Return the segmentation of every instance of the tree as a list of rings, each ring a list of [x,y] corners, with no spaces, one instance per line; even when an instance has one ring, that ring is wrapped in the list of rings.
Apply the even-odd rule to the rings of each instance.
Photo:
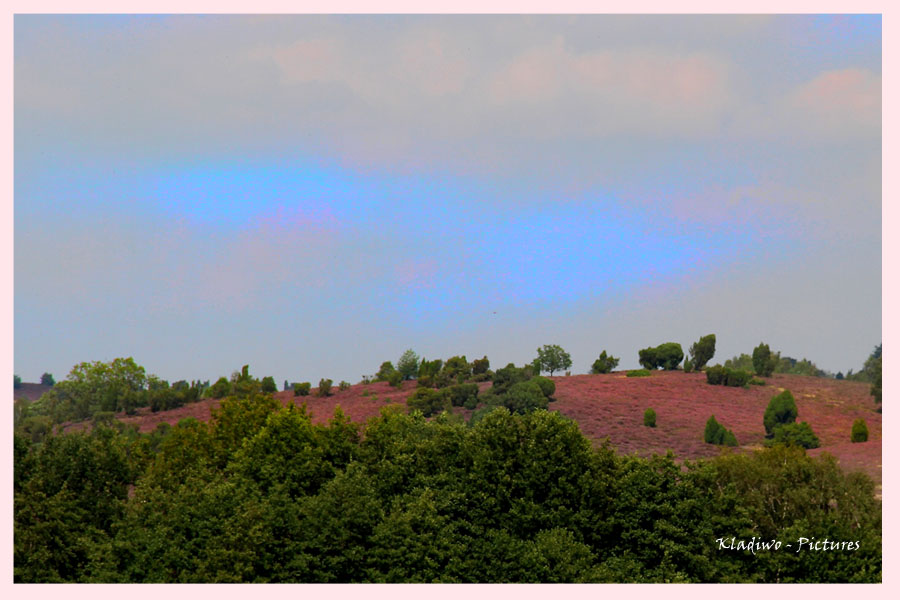
[[[762,377],[770,377],[774,371],[781,357],[777,354],[772,354],[768,344],[760,343],[753,351],[752,357],[753,367],[756,374]]]
[[[14,375],[14,389],[18,389],[21,387],[22,381],[20,376],[16,375]]]
[[[619,358],[616,358],[611,355],[607,355],[605,349],[594,362],[591,369],[591,374],[603,374],[610,373],[619,363]]]
[[[41,375],[40,382],[43,385],[52,387],[55,383],[53,375],[45,372]]]
[[[390,374],[396,370],[393,365],[390,361],[384,361],[381,365],[375,377],[375,381],[387,381]]]
[[[693,370],[698,371],[702,370],[715,353],[716,338],[715,334],[709,334],[702,337],[696,342],[690,346],[689,351],[691,359],[691,363]]]
[[[673,342],[669,342],[660,345],[654,348],[650,347],[639,351],[639,363],[646,369],[652,370],[662,368],[665,370],[675,370],[684,358],[683,350],[680,344]]]
[[[874,398],[876,402],[880,404],[882,400],[882,346],[880,343],[865,362],[863,369],[868,379],[871,383],[870,393]]]
[[[644,425],[648,427],[655,428],[656,426],[656,413],[652,408],[648,408],[644,413],[643,420]]]
[[[767,437],[773,437],[775,428],[779,426],[795,422],[798,413],[794,397],[788,389],[772,398],[764,414],[764,425]]]
[[[274,380],[274,377],[270,376],[267,376],[262,379],[261,388],[264,393],[273,393],[277,391],[277,387]]]
[[[545,345],[537,350],[538,354],[536,362],[542,371],[548,371],[551,377],[556,370],[565,370],[570,368],[572,364],[571,356],[558,345]]]
[[[417,374],[419,357],[417,355],[412,349],[407,349],[402,355],[398,361],[397,368],[404,380],[410,380]]]

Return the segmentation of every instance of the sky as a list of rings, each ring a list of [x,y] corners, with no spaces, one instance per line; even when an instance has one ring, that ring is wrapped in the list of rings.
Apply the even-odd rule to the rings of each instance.
[[[531,361],[543,344],[559,344],[573,356],[572,373],[585,373],[603,349],[622,359],[618,368],[637,368],[638,349],[674,340],[687,347],[708,332],[717,334],[716,363],[764,343],[833,372],[857,369],[881,339],[882,207],[882,18],[868,15],[720,16],[169,16],[17,15],[14,20],[14,370],[27,382],[48,371],[61,381],[78,362],[130,357],[164,380],[216,379],[249,364],[251,373],[281,381],[359,380],[410,348],[426,358],[488,357],[494,368]]]

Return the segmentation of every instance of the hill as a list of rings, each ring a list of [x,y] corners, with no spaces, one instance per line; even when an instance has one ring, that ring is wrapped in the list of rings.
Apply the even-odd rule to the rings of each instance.
[[[606,438],[621,452],[643,455],[673,451],[679,458],[692,459],[714,456],[722,449],[703,442],[705,421],[712,415],[735,434],[741,449],[760,448],[764,442],[763,414],[772,396],[787,388],[794,395],[798,409],[798,421],[807,421],[820,439],[821,447],[808,452],[814,456],[827,452],[835,456],[845,469],[864,471],[875,480],[880,496],[882,419],[870,394],[868,384],[798,375],[776,374],[766,380],[766,385],[745,389],[708,385],[704,373],[654,372],[651,377],[627,378],[623,371],[602,375],[555,376],[557,401],[549,407],[576,421],[584,434],[599,443]],[[399,390],[383,382],[356,385],[323,399],[315,396],[295,397],[291,391],[274,394],[283,403],[307,404],[315,422],[327,422],[338,405],[354,421],[363,423],[387,405],[404,406],[406,399],[415,389],[415,382],[409,381]],[[144,407],[134,416],[119,415],[120,422],[137,424],[141,432],[152,431],[162,421],[173,425],[187,416],[207,421],[218,401],[210,399],[173,410],[155,413]],[[852,422],[860,417],[866,421],[869,431],[869,442],[850,444]],[[651,407],[657,412],[657,428],[643,427],[643,411]],[[457,407],[457,412],[467,417],[471,411]],[[482,382],[480,389],[485,390],[491,384]]]

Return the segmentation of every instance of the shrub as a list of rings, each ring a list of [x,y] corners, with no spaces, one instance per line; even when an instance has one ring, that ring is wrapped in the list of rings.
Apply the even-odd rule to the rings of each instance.
[[[349,382],[343,380],[339,383],[339,387],[338,385],[340,391],[344,391],[350,389],[351,385]]]
[[[724,385],[732,387],[743,387],[748,384],[752,377],[750,373],[742,370],[730,369],[725,369],[725,380]]]
[[[476,359],[472,362],[471,369],[473,376],[487,374],[490,368],[490,364],[488,359],[485,355],[482,359]]]
[[[591,370],[591,374],[604,374],[609,373],[619,365],[619,358],[616,358],[611,355],[608,355],[604,349],[592,365]]]
[[[449,408],[449,402],[447,396],[444,392],[428,388],[420,387],[415,390],[415,392],[407,398],[407,405],[410,412],[417,410],[421,411],[424,416],[429,417],[435,414],[438,414]]]
[[[673,342],[669,342],[660,345],[654,348],[650,347],[639,351],[639,363],[646,369],[654,370],[660,368],[667,370],[675,370],[682,362],[684,355],[681,345]]]
[[[690,359],[693,370],[701,371],[715,354],[716,337],[715,334],[709,334],[702,337],[689,348]]]
[[[470,410],[474,410],[477,406],[479,402],[477,393],[468,397],[464,402],[463,407]]]
[[[443,362],[440,358],[432,361],[427,361],[423,358],[419,366],[417,377],[420,379],[429,378],[433,379],[441,370]]]
[[[716,421],[713,414],[706,424],[704,432],[704,441],[711,444],[731,446],[737,446],[737,440],[733,433]]]
[[[525,373],[525,369],[516,367],[513,363],[509,363],[506,367],[496,370],[492,379],[493,382],[492,389],[494,393],[501,394],[505,392],[515,384],[527,380],[531,377]]]
[[[751,378],[749,382],[748,383],[749,385],[764,386],[766,382],[762,380],[757,378]]]
[[[866,423],[863,419],[858,419],[854,421],[851,432],[851,443],[857,443],[866,442],[868,439],[868,431]]]
[[[92,420],[92,425],[95,427],[102,424],[111,425],[115,418],[115,413],[111,411],[101,411],[93,414]]]
[[[538,384],[544,396],[548,398],[548,400],[552,401],[554,400],[552,397],[555,392],[555,383],[548,378],[541,376],[536,376],[529,380]]]
[[[726,378],[726,368],[720,365],[715,365],[706,369],[707,383],[713,385],[723,385]]]
[[[398,371],[393,371],[388,374],[387,379],[388,383],[392,386],[397,388],[401,388],[404,380],[404,376]]]
[[[438,387],[446,387],[446,386],[465,382],[471,375],[471,367],[465,356],[454,356],[445,362],[436,380]]]
[[[514,385],[503,395],[503,404],[510,412],[523,414],[532,410],[539,409],[546,409],[548,406],[548,399],[544,394],[540,385],[532,380],[527,380]]]
[[[231,383],[226,377],[222,376],[208,389],[208,393],[211,398],[220,399],[231,393]]]
[[[317,397],[326,397],[332,395],[332,387],[333,381],[330,379],[320,379],[319,385],[317,391]]]
[[[273,393],[277,391],[277,387],[273,376],[267,376],[262,379],[261,386],[262,392],[267,393]]]
[[[686,358],[684,362],[683,371],[686,373],[690,373],[694,370],[693,365],[694,364],[690,361],[691,360]]]
[[[462,407],[472,403],[472,401],[477,403],[478,387],[476,383],[466,383],[452,386],[444,389],[443,392],[449,399],[452,406],[457,407]]]
[[[779,426],[795,422],[797,415],[797,410],[795,401],[790,391],[786,390],[772,398],[764,414],[764,425],[767,437],[772,437],[774,434],[774,429]]]
[[[55,380],[52,374],[46,372],[41,375],[40,382],[43,385],[47,386],[51,386],[51,387],[55,385]]]
[[[780,357],[771,353],[768,344],[760,343],[753,351],[752,357],[753,367],[756,374],[763,377],[770,377],[774,371]]]
[[[375,377],[375,381],[388,381],[388,376],[392,373],[396,371],[393,365],[390,361],[386,361],[381,364]]]
[[[293,386],[294,396],[307,396],[310,394],[311,386],[311,382],[304,382],[300,383],[294,383]]]
[[[818,439],[807,422],[790,423],[774,427],[774,439],[766,441],[768,445],[781,444],[799,446],[808,449],[818,448],[820,444]]]
[[[537,350],[538,356],[533,365],[540,369],[532,374],[537,375],[542,371],[548,371],[552,377],[554,371],[570,369],[572,362],[570,355],[558,345],[545,345]]]
[[[626,373],[626,377],[646,377],[651,375],[651,371],[646,369],[639,369],[635,370],[631,370]]]
[[[643,422],[644,426],[651,427],[656,427],[656,413],[652,408],[648,408],[644,413],[643,418]]]

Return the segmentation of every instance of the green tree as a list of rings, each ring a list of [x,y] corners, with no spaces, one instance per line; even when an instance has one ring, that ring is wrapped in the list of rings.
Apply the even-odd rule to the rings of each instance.
[[[55,380],[52,374],[46,372],[41,375],[40,381],[41,385],[49,386],[51,387],[55,384]]]
[[[785,390],[771,399],[764,414],[764,425],[767,437],[773,437],[775,428],[779,426],[795,422],[798,413],[795,401],[793,396],[789,390]]]
[[[591,374],[605,374],[609,373],[619,365],[619,358],[616,358],[611,355],[607,355],[605,349],[594,362],[591,368]]]
[[[558,345],[545,345],[537,350],[538,356],[535,362],[539,367],[541,371],[548,371],[552,377],[554,371],[570,369],[572,362],[570,355]]]
[[[692,366],[693,370],[698,371],[702,370],[709,361],[711,360],[715,353],[716,338],[715,334],[709,334],[702,337],[690,346],[689,351]]]
[[[759,376],[764,377],[770,377],[775,370],[776,366],[779,362],[780,356],[771,352],[768,344],[761,343],[753,350],[752,359],[754,372]]]
[[[416,376],[418,369],[419,356],[411,349],[407,349],[402,355],[398,361],[396,370],[401,374],[404,380],[409,380]]]
[[[773,431],[773,438],[766,442],[770,445],[777,444],[794,445],[809,449],[819,448],[820,444],[819,440],[807,422],[795,423],[781,424],[776,426]]]
[[[273,377],[271,376],[267,376],[262,379],[261,384],[261,388],[262,392],[267,393],[274,393],[278,390]]]
[[[644,413],[643,420],[644,425],[648,427],[655,428],[656,426],[656,413],[652,408],[648,408]]]
[[[684,353],[680,344],[673,342],[668,342],[660,345],[654,348],[650,347],[639,351],[639,362],[644,369],[654,370],[660,368],[667,370],[675,370],[682,361],[684,357]]]
[[[14,374],[14,389],[18,389],[21,387],[22,381],[20,376]]]
[[[390,374],[396,371],[391,361],[384,361],[381,365],[375,377],[375,381],[387,381]]]
[[[332,389],[333,381],[330,379],[324,379],[320,379],[317,391],[317,396],[322,397],[326,397],[332,395]]]
[[[865,420],[861,419],[858,419],[853,422],[851,433],[851,443],[857,443],[866,442],[868,439],[868,429]]]

